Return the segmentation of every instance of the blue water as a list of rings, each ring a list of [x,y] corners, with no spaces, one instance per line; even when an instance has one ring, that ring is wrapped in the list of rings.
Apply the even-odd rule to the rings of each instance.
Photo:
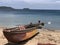
[[[38,20],[42,20],[40,21],[45,23],[45,24],[44,28],[53,29],[60,29],[60,11],[59,10],[55,11],[57,10],[53,11],[55,10],[46,10],[44,11],[40,10],[42,11],[38,11],[34,10],[36,11],[9,11],[11,12],[7,11],[3,12],[4,11],[0,11],[0,26],[11,27],[16,25],[20,25],[29,24],[30,22],[35,23],[37,23]],[[51,24],[48,24],[48,22],[51,22]]]

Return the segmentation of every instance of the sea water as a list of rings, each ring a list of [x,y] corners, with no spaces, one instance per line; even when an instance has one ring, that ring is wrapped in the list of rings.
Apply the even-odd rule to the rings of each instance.
[[[0,11],[0,26],[4,27],[2,26],[6,27],[10,27],[18,25],[23,25],[31,23],[30,22],[34,23],[38,23],[38,20],[40,20],[40,21],[45,23],[45,24],[44,28],[53,29],[60,29],[60,10],[36,10],[32,11],[9,11],[11,12],[7,11]]]

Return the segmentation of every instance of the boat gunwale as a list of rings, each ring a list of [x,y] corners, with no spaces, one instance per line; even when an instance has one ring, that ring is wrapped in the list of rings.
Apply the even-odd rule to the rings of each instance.
[[[3,30],[3,32],[10,33],[26,33],[32,31],[36,29],[36,27],[32,27],[34,28],[30,28],[23,30],[9,30],[11,31],[5,30],[7,31]]]

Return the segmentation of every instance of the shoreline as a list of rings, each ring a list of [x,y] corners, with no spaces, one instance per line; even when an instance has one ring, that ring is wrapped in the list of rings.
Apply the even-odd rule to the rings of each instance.
[[[52,30],[43,28],[41,29],[37,29],[39,33],[39,34],[34,37],[30,40],[23,45],[37,45],[39,43],[45,44],[49,43],[53,44],[60,45],[60,30]],[[4,45],[9,43],[8,42],[5,37],[4,37],[2,32],[4,28],[0,28],[0,45]]]

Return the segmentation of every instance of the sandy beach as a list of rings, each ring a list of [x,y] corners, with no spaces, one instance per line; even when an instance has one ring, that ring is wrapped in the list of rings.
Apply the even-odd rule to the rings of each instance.
[[[52,44],[60,45],[60,30],[55,30],[43,29],[37,29],[39,33],[40,34],[38,34],[34,37],[23,44],[24,43],[20,44],[18,45],[37,45],[38,43],[45,44],[49,43]],[[0,28],[0,45],[15,45],[13,44],[8,44],[8,42],[4,36],[2,32],[3,30],[3,28]]]

